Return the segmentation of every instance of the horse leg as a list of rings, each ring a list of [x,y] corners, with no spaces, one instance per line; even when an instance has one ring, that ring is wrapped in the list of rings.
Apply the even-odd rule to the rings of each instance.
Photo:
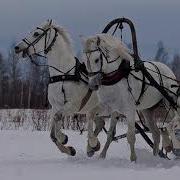
[[[119,113],[116,111],[114,111],[111,116],[111,120],[109,129],[107,135],[107,140],[102,151],[103,152],[101,152],[99,157],[104,159],[106,157],[107,151],[110,145],[113,140],[114,137],[116,133],[116,128],[117,122],[120,117]]]
[[[135,111],[132,112],[130,111],[128,112],[126,117],[127,117],[128,124],[127,139],[128,142],[130,146],[131,155],[130,156],[130,160],[132,161],[136,161],[137,157],[135,151],[135,143],[136,139],[135,134]]]
[[[53,118],[53,120],[51,125],[51,129],[50,136],[52,140],[56,145],[61,152],[73,156],[77,153],[76,152],[74,148],[70,146],[64,146],[68,141],[68,136],[63,133],[62,134],[61,128],[61,124],[62,114],[60,114],[56,113]]]
[[[105,124],[104,118],[103,118],[99,116],[97,116],[97,118],[96,116],[94,120],[95,126],[94,135],[97,137],[102,130],[104,128]]]
[[[60,129],[61,129],[61,124],[62,126],[61,122],[62,118],[64,118],[61,113],[59,114],[60,113],[56,113],[54,117],[54,124],[55,128],[54,128],[57,140],[58,140],[58,142],[64,145],[67,144],[68,140],[68,136],[63,133]]]
[[[91,111],[87,113],[88,125],[88,136],[87,151],[87,155],[90,157],[94,155],[94,152],[99,150],[100,148],[100,143],[97,137],[98,133],[99,135],[100,130],[98,129],[95,130],[96,132],[93,131],[93,120],[98,120],[98,111],[99,113],[102,109],[103,111],[103,106],[99,106],[101,105],[97,106],[91,110]]]
[[[157,124],[153,116],[153,110],[147,109],[148,110],[143,110],[142,112],[145,118],[147,125],[149,128],[152,134],[152,137],[154,141],[153,152],[153,153],[155,156],[158,155],[159,151],[160,137],[160,132],[157,126]]]
[[[161,132],[162,140],[162,146],[166,151],[167,152],[171,152],[173,149],[173,147],[171,139],[168,137],[170,136],[168,131],[167,128],[163,128],[160,132]]]

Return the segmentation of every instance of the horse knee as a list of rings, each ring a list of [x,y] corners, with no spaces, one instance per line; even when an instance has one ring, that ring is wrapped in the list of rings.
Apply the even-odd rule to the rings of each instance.
[[[105,126],[105,122],[103,118],[102,117],[98,117],[98,115],[94,120],[94,121],[96,125],[96,128],[97,126],[100,130],[101,129]]]
[[[155,144],[156,142],[156,144],[160,143],[160,132],[158,128],[156,130],[155,128],[152,132],[152,136]]]
[[[132,132],[128,130],[127,135],[127,139],[129,144],[135,144],[136,139],[135,134],[135,130],[134,128],[134,132]]]

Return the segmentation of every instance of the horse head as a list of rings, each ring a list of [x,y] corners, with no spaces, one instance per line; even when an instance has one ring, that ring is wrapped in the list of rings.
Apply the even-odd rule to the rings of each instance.
[[[68,44],[70,47],[71,45],[71,41],[67,32],[62,28],[57,25],[56,24],[55,22],[51,20],[48,20],[43,23],[30,32],[28,36],[23,39],[22,40],[22,41],[17,44],[14,49],[17,54],[21,54],[23,58],[24,57],[41,54],[41,53],[48,54],[52,49],[57,40],[57,39],[62,40]]]
[[[100,85],[102,84],[102,80],[104,75],[110,74],[118,69],[120,65],[123,61],[125,58],[128,62],[129,61],[133,62],[133,60],[127,49],[123,43],[118,39],[114,37],[107,34],[100,34],[90,37],[84,41],[83,46],[84,44],[84,53],[83,60],[86,66],[89,73],[89,85],[92,90],[97,90]]]
[[[49,52],[55,41],[55,39],[57,36],[57,30],[52,20],[47,20],[35,29],[34,30],[30,32],[30,34],[26,37],[19,43],[14,48],[16,53],[18,54],[22,53],[22,57],[30,56],[35,54],[38,53],[44,52],[46,54]]]

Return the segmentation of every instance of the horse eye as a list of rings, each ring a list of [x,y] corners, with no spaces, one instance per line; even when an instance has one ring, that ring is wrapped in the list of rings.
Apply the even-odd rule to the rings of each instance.
[[[33,36],[35,37],[39,37],[37,36],[41,35],[37,32],[35,32]]]
[[[97,58],[96,60],[95,58],[95,63],[98,63],[99,62],[99,58]]]

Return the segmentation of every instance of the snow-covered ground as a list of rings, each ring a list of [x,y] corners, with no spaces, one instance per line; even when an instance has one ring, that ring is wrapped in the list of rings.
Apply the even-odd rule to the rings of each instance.
[[[125,139],[111,145],[106,160],[98,160],[98,153],[92,158],[88,158],[86,155],[86,132],[83,136],[79,136],[79,132],[67,131],[70,139],[68,144],[74,145],[77,151],[77,155],[74,157],[69,157],[59,152],[55,145],[51,142],[48,132],[14,131],[4,131],[4,130],[0,132],[0,180],[74,180],[97,180],[113,180],[117,179],[126,180],[134,180],[132,179],[141,180],[164,180],[168,179],[175,180],[179,180],[180,176],[180,160],[165,160],[158,157],[153,157],[151,149],[146,145],[140,136],[137,136],[136,149],[138,159],[136,164],[129,162],[129,148]],[[104,134],[100,134],[101,141],[105,141]]]

